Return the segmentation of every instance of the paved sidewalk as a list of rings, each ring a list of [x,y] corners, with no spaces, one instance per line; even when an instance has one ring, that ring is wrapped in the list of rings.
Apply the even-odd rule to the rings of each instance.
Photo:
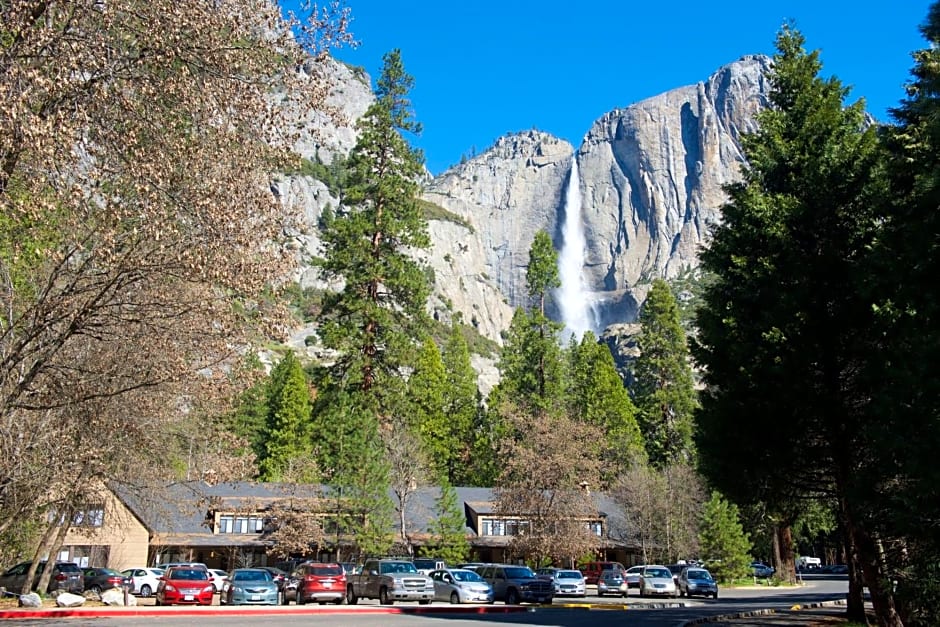
[[[807,607],[795,606],[792,610],[755,612],[750,615],[737,618],[725,618],[717,617],[715,621],[708,620],[694,621],[686,625],[707,625],[719,627],[837,627],[848,624],[845,614],[845,604],[841,602],[837,604],[820,604],[819,606]]]

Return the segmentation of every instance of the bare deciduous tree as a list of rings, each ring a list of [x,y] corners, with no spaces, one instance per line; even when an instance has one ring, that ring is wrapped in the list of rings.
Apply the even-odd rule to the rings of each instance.
[[[325,50],[345,40],[348,15],[336,4],[310,9],[306,27],[295,32],[274,3],[258,0],[207,1],[113,0],[102,2],[13,0],[0,4],[4,41],[0,64],[0,266],[0,431],[0,535],[12,521],[76,508],[87,496],[83,486],[95,479],[139,482],[131,463],[148,468],[148,480],[182,479],[195,467],[219,477],[234,473],[230,455],[207,436],[218,432],[210,420],[227,401],[236,378],[231,364],[255,339],[283,331],[283,319],[264,297],[264,289],[285,279],[294,259],[281,243],[286,229],[300,228],[296,215],[268,192],[270,177],[296,159],[279,115],[291,107],[322,108],[327,91]]]

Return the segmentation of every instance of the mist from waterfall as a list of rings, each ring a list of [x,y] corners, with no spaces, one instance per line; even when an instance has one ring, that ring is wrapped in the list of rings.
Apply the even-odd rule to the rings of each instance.
[[[562,230],[563,242],[558,261],[561,286],[554,292],[565,327],[562,341],[567,342],[573,333],[579,342],[586,330],[594,330],[595,322],[587,291],[584,286],[583,271],[586,243],[581,214],[582,210],[578,164],[575,155],[570,168],[564,206],[564,221]]]

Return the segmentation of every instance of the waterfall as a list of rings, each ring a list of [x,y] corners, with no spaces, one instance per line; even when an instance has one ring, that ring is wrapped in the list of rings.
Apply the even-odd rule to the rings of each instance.
[[[566,342],[573,333],[579,342],[585,331],[594,329],[593,314],[583,279],[583,269],[586,243],[581,216],[582,204],[580,189],[580,180],[576,155],[572,159],[568,180],[564,206],[563,242],[558,261],[561,286],[554,292],[565,327],[562,341]]]

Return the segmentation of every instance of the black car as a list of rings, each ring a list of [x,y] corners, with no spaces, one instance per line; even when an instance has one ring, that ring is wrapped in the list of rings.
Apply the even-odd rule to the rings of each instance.
[[[58,590],[64,590],[81,595],[84,590],[84,578],[81,568],[73,562],[59,562],[55,563],[53,572],[48,585],[47,592]],[[26,581],[26,576],[32,562],[23,562],[9,569],[0,576],[0,586],[14,592],[19,592]],[[34,591],[47,563],[43,561],[38,566],[33,584]]]
[[[116,570],[108,568],[87,568],[83,570],[84,584],[84,590],[97,592],[99,595],[102,591],[114,588],[121,588],[126,585],[133,587],[132,580]]]
[[[279,591],[283,593],[284,588],[289,578],[289,573],[279,568],[271,566],[260,566],[255,568],[269,572],[277,585]]]

